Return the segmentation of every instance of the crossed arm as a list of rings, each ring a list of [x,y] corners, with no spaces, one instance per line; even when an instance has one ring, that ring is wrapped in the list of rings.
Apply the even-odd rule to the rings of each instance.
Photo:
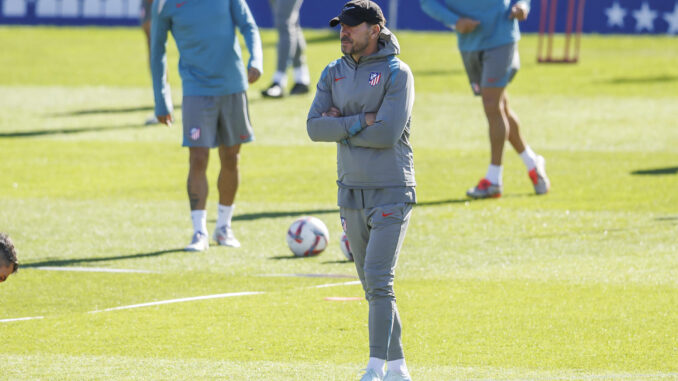
[[[414,85],[412,75],[407,65],[402,65],[401,69],[393,73],[382,101],[378,110],[364,112],[354,115],[343,115],[340,109],[333,104],[332,99],[331,78],[324,74],[318,84],[316,95],[308,115],[307,124],[307,132],[312,141],[336,142],[358,147],[377,148],[389,148],[397,143],[409,121],[414,99]]]

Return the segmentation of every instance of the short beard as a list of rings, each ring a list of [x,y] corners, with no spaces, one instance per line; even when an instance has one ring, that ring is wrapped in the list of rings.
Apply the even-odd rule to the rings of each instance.
[[[343,54],[346,54],[353,55],[357,53],[361,53],[368,47],[369,43],[369,37],[361,44],[359,40],[358,42],[355,38],[353,41],[351,47],[349,51],[345,51],[343,45],[341,49]]]

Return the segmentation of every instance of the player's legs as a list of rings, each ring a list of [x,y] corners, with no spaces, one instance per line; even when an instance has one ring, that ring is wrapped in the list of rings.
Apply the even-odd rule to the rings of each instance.
[[[221,163],[221,167],[218,179],[219,201],[221,205],[231,206],[234,202],[239,183],[239,169],[238,165],[240,148],[240,144],[228,147],[223,145],[219,146],[219,154]]]
[[[208,183],[206,174],[209,158],[209,147],[189,147],[189,171],[187,181],[187,191],[191,210],[204,210],[208,194]]]
[[[508,97],[506,93],[504,93],[503,101],[505,113],[509,124],[509,130],[508,139],[511,144],[517,153],[521,153],[525,151],[526,144],[521,134],[520,129],[520,123],[519,119],[517,115],[512,108],[509,107],[508,101]]]
[[[203,96],[184,96],[182,101],[183,121],[183,141],[182,145],[189,148],[189,172],[187,182],[187,187],[191,210],[204,210],[208,192],[206,173],[209,156],[209,149],[216,146],[217,126],[218,109],[216,103],[217,97]]]
[[[509,136],[510,130],[510,125],[505,104],[505,89],[517,70],[514,59],[515,43],[502,46],[477,53],[478,58],[474,63],[475,75],[480,70],[480,80],[473,87],[476,94],[481,96],[484,112],[487,119],[490,144],[490,161],[485,177],[474,187],[466,191],[469,197],[478,198],[501,197],[502,165],[504,145]],[[478,87],[480,91],[475,91]]]
[[[241,144],[254,140],[253,129],[250,122],[247,97],[245,92],[222,96],[218,98],[218,106],[219,111],[217,135],[216,139],[219,145],[220,171],[218,179],[219,201],[217,209],[217,222],[213,237],[219,245],[233,247],[240,247],[240,242],[236,239],[231,226],[231,222],[234,210],[234,203],[239,183],[239,164]]]
[[[509,137],[510,124],[505,106],[505,88],[514,76],[518,69],[519,61],[515,60],[516,47],[514,43],[483,51],[481,60],[482,70],[480,89],[484,111],[488,122],[491,147],[491,164],[498,166],[502,164],[504,143]]]
[[[306,43],[305,39],[298,15],[299,15],[299,11],[297,7],[296,12],[297,15],[294,29],[297,36],[296,39],[296,47],[294,50],[294,54],[292,57],[292,65],[295,69],[306,65],[305,55],[306,47]],[[302,1],[301,0],[297,0],[298,5],[300,6]]]
[[[210,148],[216,146],[218,108],[216,106],[217,97],[199,96],[184,96],[182,101],[183,121],[183,146],[189,147],[189,171],[187,181],[187,191],[189,199],[194,232],[192,242],[185,249],[189,251],[203,251],[209,247],[206,223],[206,202],[208,194],[208,183],[206,173],[208,165]]]
[[[504,99],[506,112],[510,127],[508,140],[521,158],[528,172],[528,176],[533,185],[536,194],[541,195],[546,194],[550,188],[550,181],[546,173],[545,166],[545,161],[544,157],[535,153],[522,137],[519,120],[515,112],[509,107],[506,93]]]
[[[303,0],[276,0],[275,7],[274,21],[278,32],[277,57],[277,70],[280,74],[285,72],[290,62],[290,59],[296,55],[298,47],[298,31],[297,29],[299,17],[299,9]]]
[[[485,87],[481,89],[481,94],[484,112],[488,121],[489,129],[489,134],[491,150],[491,164],[499,166],[502,165],[502,160],[504,144],[509,134],[509,123],[504,106],[504,88],[494,87]]]
[[[306,43],[300,23],[298,15],[300,10],[296,9],[297,19],[296,23],[297,43],[294,56],[292,57],[292,61],[294,76],[294,85],[290,91],[290,95],[297,95],[309,93],[310,75],[306,60],[305,52],[306,50]],[[298,0],[299,7],[301,4],[301,0]]]
[[[192,225],[193,223],[194,233],[190,244],[185,247],[185,251],[204,251],[209,247],[208,236],[206,224],[206,213],[205,206],[208,193],[208,185],[206,173],[209,157],[209,147],[189,147],[189,171],[187,181],[187,191],[190,204]]]
[[[272,85],[261,93],[266,97],[277,98],[283,97],[283,90],[287,85],[287,76],[286,71],[291,61],[295,69],[295,85],[291,94],[299,94],[308,92],[308,70],[304,61],[305,40],[303,36],[299,21],[299,11],[302,4],[303,0],[276,0],[271,2],[274,10],[274,20],[278,35],[276,72],[274,73]],[[304,86],[295,86],[300,84]]]

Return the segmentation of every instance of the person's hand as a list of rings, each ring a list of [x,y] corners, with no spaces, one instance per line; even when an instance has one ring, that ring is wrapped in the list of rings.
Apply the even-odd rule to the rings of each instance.
[[[464,34],[468,33],[473,32],[480,23],[479,21],[467,18],[459,18],[455,26],[456,31],[459,33]]]
[[[327,117],[341,117],[341,113],[339,109],[333,106],[326,112],[322,113],[322,116]]]
[[[519,2],[512,6],[510,15],[509,16],[510,19],[516,19],[519,21],[524,21],[527,17],[529,12],[525,3]]]
[[[169,127],[173,126],[172,125],[173,119],[171,114],[169,114],[165,115],[157,116],[158,122],[164,124]]]
[[[367,125],[370,126],[376,123],[376,117],[377,113],[375,112],[366,112],[365,115],[365,120]]]
[[[253,83],[257,81],[261,75],[261,73],[258,69],[251,67],[248,70],[248,83],[252,84]]]

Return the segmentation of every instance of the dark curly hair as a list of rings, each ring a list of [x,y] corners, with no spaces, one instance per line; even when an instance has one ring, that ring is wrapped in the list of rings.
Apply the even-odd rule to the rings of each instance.
[[[5,233],[0,233],[0,263],[4,262],[5,265],[13,264],[13,269],[12,273],[16,272],[19,266],[14,245],[11,239]]]

